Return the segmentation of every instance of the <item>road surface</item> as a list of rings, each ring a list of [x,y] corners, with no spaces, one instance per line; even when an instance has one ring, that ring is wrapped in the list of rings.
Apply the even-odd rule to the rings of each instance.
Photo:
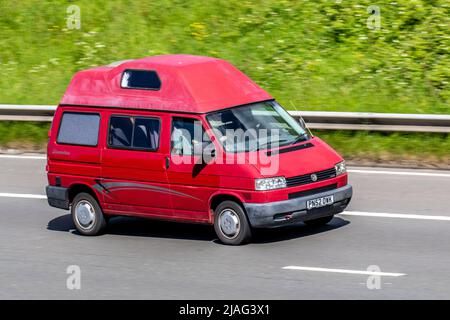
[[[354,188],[354,197],[346,212],[335,217],[327,227],[312,229],[301,224],[289,228],[258,231],[253,243],[238,247],[224,246],[217,241],[212,227],[164,222],[132,218],[113,218],[107,234],[97,237],[82,237],[75,232],[67,211],[49,207],[45,199],[45,158],[41,156],[33,157],[0,156],[0,299],[282,299],[450,299],[450,171],[370,168],[350,167],[350,182]],[[77,265],[80,271],[80,289],[69,290],[67,286],[68,266]]]

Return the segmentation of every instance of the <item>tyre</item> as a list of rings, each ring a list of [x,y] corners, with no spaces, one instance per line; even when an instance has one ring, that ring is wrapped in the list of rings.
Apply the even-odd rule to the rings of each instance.
[[[104,230],[107,224],[102,211],[98,203],[94,197],[87,193],[78,193],[75,197],[72,203],[71,212],[73,222],[78,232],[84,235],[89,236],[93,236],[101,234]]]
[[[323,226],[327,224],[332,220],[334,216],[332,215],[330,216],[324,217],[316,219],[305,221],[303,222],[307,225],[313,227],[318,227]]]
[[[248,242],[251,238],[251,228],[244,210],[240,205],[233,201],[225,201],[219,204],[215,210],[214,229],[220,241],[225,244],[230,245],[240,245]]]

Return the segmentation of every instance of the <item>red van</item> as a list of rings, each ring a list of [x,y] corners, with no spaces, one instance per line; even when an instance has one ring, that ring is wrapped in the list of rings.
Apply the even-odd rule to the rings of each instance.
[[[344,161],[331,147],[310,133],[302,120],[296,121],[266,92],[240,71],[224,60],[208,57],[185,55],[165,55],[118,62],[109,65],[79,72],[73,78],[56,111],[49,137],[47,162],[48,184],[46,191],[49,205],[70,211],[76,228],[82,235],[96,235],[104,231],[109,218],[115,216],[135,216],[198,223],[213,224],[218,237],[225,244],[237,245],[251,240],[252,228],[283,226],[302,221],[309,225],[318,226],[328,223],[334,215],[343,211],[352,197],[352,188],[349,184]]]

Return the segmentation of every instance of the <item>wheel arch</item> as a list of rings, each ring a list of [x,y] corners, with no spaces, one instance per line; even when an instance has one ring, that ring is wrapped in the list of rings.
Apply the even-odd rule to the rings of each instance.
[[[73,183],[73,184],[69,186],[68,191],[69,204],[73,204],[72,203],[76,195],[83,192],[89,194],[94,197],[95,201],[96,200],[100,207],[101,207],[101,203],[99,198],[97,194],[92,187],[84,183]]]
[[[208,204],[209,212],[209,219],[212,224],[214,221],[214,216],[215,212],[214,212],[218,205],[224,201],[228,201],[227,200],[236,202],[237,204],[241,206],[244,211],[245,215],[246,213],[245,209],[243,205],[244,202],[241,196],[235,193],[231,192],[222,192],[218,193],[212,194],[209,200],[209,206]]]

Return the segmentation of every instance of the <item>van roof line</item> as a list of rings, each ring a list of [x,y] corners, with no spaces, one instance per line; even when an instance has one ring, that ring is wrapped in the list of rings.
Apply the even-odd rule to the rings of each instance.
[[[130,59],[126,60],[122,60],[113,62],[107,65],[107,67],[113,68],[119,66],[124,63],[129,61],[133,61]]]
[[[261,88],[247,76],[227,61],[217,58],[182,54],[180,55],[164,55],[148,57],[140,59],[116,61],[109,65],[77,72],[71,81],[60,103],[66,105],[97,106],[155,110],[196,113],[205,113],[235,106],[273,99],[268,93]],[[161,88],[157,90],[149,90],[122,88],[120,83],[124,70],[151,70],[156,72],[161,82]]]

